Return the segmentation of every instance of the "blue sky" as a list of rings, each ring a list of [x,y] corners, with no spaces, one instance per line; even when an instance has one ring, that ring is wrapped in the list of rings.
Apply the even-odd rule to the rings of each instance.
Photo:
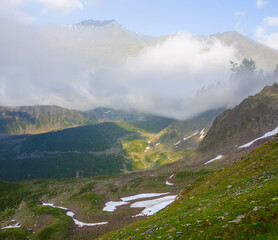
[[[137,32],[148,35],[157,36],[179,32],[186,32],[198,35],[212,34],[226,31],[237,30],[250,37],[254,38],[258,37],[256,33],[257,27],[263,25],[265,31],[270,34],[278,30],[278,26],[270,28],[263,23],[265,18],[270,17],[278,17],[278,0],[210,0],[140,0],[19,0],[15,1],[3,0],[4,4],[4,8],[0,13],[6,11],[4,15],[17,18],[21,20],[31,22],[31,24],[39,25],[52,23],[55,24],[73,24],[86,19],[114,19],[126,27]]]

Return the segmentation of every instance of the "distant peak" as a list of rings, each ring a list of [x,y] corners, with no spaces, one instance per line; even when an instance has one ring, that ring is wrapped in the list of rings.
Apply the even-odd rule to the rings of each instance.
[[[112,23],[116,23],[119,24],[114,20],[98,20],[88,19],[90,20],[86,20],[76,24],[76,26],[95,26],[102,27]]]

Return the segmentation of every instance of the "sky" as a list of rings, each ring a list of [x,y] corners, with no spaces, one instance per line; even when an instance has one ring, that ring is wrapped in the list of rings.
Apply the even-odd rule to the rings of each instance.
[[[206,35],[210,34],[236,30],[252,38],[262,41],[266,41],[265,37],[278,32],[278,0],[236,0],[232,1],[228,0],[200,0],[196,1],[192,0],[1,0],[2,4],[0,12],[0,16],[16,19],[36,25],[51,24],[74,24],[87,19],[114,19],[126,27],[136,32],[152,36],[159,36],[179,32],[187,32],[196,35]],[[268,20],[273,17],[273,21]]]
[[[218,0],[202,1],[190,0],[1,0],[0,15],[0,105],[11,106],[45,104],[59,105],[63,107],[86,110],[98,107],[111,107],[119,109],[136,109],[144,112],[181,119],[185,119],[211,109],[234,106],[240,102],[243,98],[260,90],[267,82],[246,84],[229,82],[230,70],[230,60],[238,61],[235,46],[227,46],[215,39],[210,40],[195,38],[196,35],[207,35],[235,30],[272,48],[278,49],[278,0],[246,0],[242,1]],[[71,25],[87,19],[113,19],[131,31],[150,36],[160,36],[177,33],[168,38],[150,45],[143,43],[141,37],[116,26],[102,30],[86,28],[82,29],[60,27],[56,25]]]

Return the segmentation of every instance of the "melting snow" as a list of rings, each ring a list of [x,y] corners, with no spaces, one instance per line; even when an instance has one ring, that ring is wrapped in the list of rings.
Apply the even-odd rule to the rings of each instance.
[[[239,147],[237,148],[245,148],[251,146],[255,141],[268,137],[272,136],[278,133],[278,127],[276,128],[272,131],[266,133],[262,136],[246,144]]]
[[[175,184],[168,182],[170,181],[166,181],[165,185],[166,184],[167,185],[171,185],[171,186]],[[173,174],[168,178],[170,179],[175,175]]]
[[[1,228],[2,229],[16,228],[20,228],[22,226],[18,223],[14,224],[16,225],[12,225]]]
[[[198,134],[199,133],[198,129],[196,132],[189,136],[184,138],[183,140],[185,141],[186,140]]]
[[[50,203],[42,203],[43,206],[49,206],[59,208],[64,210],[68,210],[69,209],[59,206],[54,206],[54,204]]]
[[[168,182],[170,181],[166,181],[166,183],[164,184],[169,185],[173,185],[175,184]]]
[[[215,158],[210,160],[203,164],[205,165],[209,163],[222,158],[223,156],[224,155],[219,155]]]
[[[156,143],[158,144],[155,144],[155,147],[160,145],[160,143]]]
[[[69,211],[65,214],[70,217],[71,217],[76,225],[80,227],[87,226],[94,226],[107,224],[108,222],[92,223],[85,223],[78,220],[74,218],[75,213],[74,213],[70,211]],[[54,206],[54,204],[50,203],[42,203],[43,206],[48,206],[58,208],[65,210],[69,210],[66,208],[58,206]]]
[[[74,215],[76,215],[72,212],[67,212],[67,214],[66,212],[67,216],[71,217],[76,225],[80,227],[87,226],[91,226],[104,225],[108,223],[108,222],[91,223],[85,223],[78,220],[74,218]]]
[[[152,200],[142,201],[134,203],[131,206],[131,208],[145,208],[142,212],[134,216],[134,217],[141,216],[148,216],[152,215],[156,213],[160,210],[164,208],[170,204],[175,200],[176,196],[177,195],[172,195],[174,196],[168,196]]]
[[[111,201],[106,203],[104,209],[103,207],[103,211],[113,212],[115,211],[117,206],[119,206],[129,204],[129,202],[122,201],[120,202],[115,202]]]
[[[138,194],[133,196],[121,198],[124,201],[130,201],[138,199],[149,198],[161,196],[169,194],[169,192],[167,193],[148,193]]]
[[[178,145],[179,144],[180,144],[181,141],[179,141],[176,143],[174,143],[174,146]]]
[[[203,139],[205,135],[205,128],[203,128],[200,133],[200,138],[198,139]]]

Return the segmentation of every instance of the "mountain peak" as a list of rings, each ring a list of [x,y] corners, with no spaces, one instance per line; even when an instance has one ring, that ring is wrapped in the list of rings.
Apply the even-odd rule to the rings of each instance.
[[[76,24],[76,26],[93,26],[102,27],[108,25],[112,23],[114,23],[118,24],[118,22],[112,19],[113,20],[98,20],[88,19],[90,20],[86,20]]]

